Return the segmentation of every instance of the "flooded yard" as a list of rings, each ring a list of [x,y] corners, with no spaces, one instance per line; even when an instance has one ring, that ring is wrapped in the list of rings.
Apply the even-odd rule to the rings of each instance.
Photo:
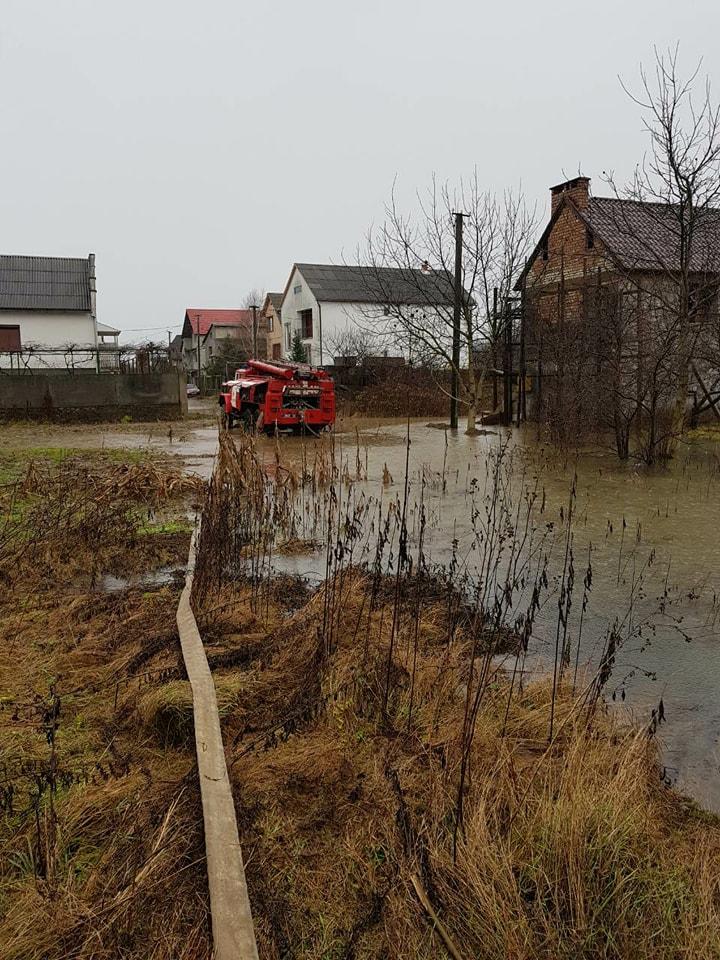
[[[481,437],[453,434],[423,420],[412,422],[408,433],[406,422],[351,419],[339,423],[334,438],[261,440],[258,448],[271,473],[280,462],[302,473],[320,455],[331,454],[338,465],[339,508],[363,516],[364,534],[357,538],[357,560],[371,562],[377,530],[376,509],[402,510],[407,462],[407,521],[409,550],[417,552],[421,535],[423,556],[428,564],[449,565],[464,579],[482,578],[480,520],[501,461],[502,495],[515,511],[515,537],[531,529],[523,548],[528,572],[515,600],[516,609],[527,608],[537,569],[546,563],[547,577],[522,670],[553,670],[560,606],[567,617],[567,642],[580,676],[596,668],[609,632],[617,621],[624,643],[617,653],[605,694],[641,724],[648,723],[662,699],[665,720],[657,731],[663,745],[667,779],[713,810],[720,811],[720,653],[718,543],[720,524],[720,445],[710,439],[686,444],[666,470],[619,464],[612,452],[589,451],[564,457],[537,442],[533,428],[508,431],[496,427]],[[54,427],[4,427],[2,435],[7,446],[28,449],[45,446],[87,449],[142,449],[181,457],[187,470],[209,477],[217,445],[217,429],[209,410],[207,418],[178,424]],[[321,535],[328,494],[300,485],[297,491],[297,541],[272,556],[273,569],[324,579],[326,552]],[[493,571],[499,586],[504,570]]]
[[[446,432],[420,421],[410,424],[408,451],[406,423],[346,425],[334,440],[345,501],[364,518],[369,532],[357,558],[371,560],[374,540],[371,530],[376,504],[401,506],[408,460],[407,526],[410,550],[417,549],[423,512],[423,552],[428,562],[453,567],[469,580],[483,576],[477,516],[489,498],[497,465],[502,460],[502,496],[516,509],[515,538],[532,528],[523,549],[529,572],[514,604],[519,609],[530,602],[531,569],[547,562],[547,587],[540,602],[524,670],[552,670],[561,604],[568,625],[565,640],[581,676],[596,668],[609,632],[615,624],[624,644],[618,648],[606,694],[639,724],[649,724],[662,699],[663,722],[657,730],[664,747],[665,777],[710,808],[720,812],[720,628],[718,624],[720,499],[718,448],[710,441],[686,444],[670,467],[650,470],[633,464],[620,464],[613,454],[594,451],[563,457],[537,442],[532,428],[504,432],[500,427],[479,438]],[[324,575],[325,549],[274,556],[275,567],[321,579]],[[281,440],[281,456],[304,464],[313,458],[313,440]],[[312,494],[306,493],[302,509],[308,541],[316,534],[318,511],[313,515]],[[262,442],[269,469],[279,456],[275,443]],[[493,571],[500,587],[504,571]]]

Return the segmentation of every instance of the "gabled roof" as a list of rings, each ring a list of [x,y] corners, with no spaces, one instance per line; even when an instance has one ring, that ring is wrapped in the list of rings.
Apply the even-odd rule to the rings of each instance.
[[[182,336],[188,338],[191,334],[205,336],[212,325],[252,326],[252,311],[248,309],[222,309],[188,308],[185,313]]]
[[[383,304],[435,306],[451,306],[454,301],[453,276],[445,271],[430,270],[426,272],[420,269],[296,263],[291,272],[291,278],[295,268],[299,270],[318,302],[372,303]],[[289,280],[283,298],[287,295]]]
[[[276,313],[280,313],[283,297],[283,293],[269,292],[266,295],[263,303],[262,312],[267,311],[269,304],[273,307]]]
[[[0,258],[0,309],[11,310],[88,311],[91,307],[91,281],[94,269],[91,259],[3,255]]]
[[[110,326],[96,321],[96,330],[99,335],[107,335],[120,336],[121,331],[116,328]]]
[[[244,332],[252,337],[252,318],[249,323],[244,321],[233,323],[219,323],[215,322],[211,323],[204,335],[200,335],[204,344],[212,334],[215,327],[222,327],[222,329],[239,331],[241,335],[234,334],[239,340]]]
[[[612,261],[623,271],[673,271],[679,269],[680,250],[679,221],[676,208],[670,205],[617,198],[589,197],[587,209],[581,210],[568,196],[557,205],[514,288],[519,290],[533,263],[563,210],[569,208],[602,243]],[[707,209],[697,217],[690,269],[695,272],[720,273],[720,209]]]

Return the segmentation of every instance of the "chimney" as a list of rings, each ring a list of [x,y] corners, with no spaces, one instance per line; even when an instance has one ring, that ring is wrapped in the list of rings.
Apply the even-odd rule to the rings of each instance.
[[[551,216],[555,213],[556,209],[565,197],[569,198],[579,210],[583,211],[587,208],[589,199],[589,190],[590,178],[580,176],[551,187]]]

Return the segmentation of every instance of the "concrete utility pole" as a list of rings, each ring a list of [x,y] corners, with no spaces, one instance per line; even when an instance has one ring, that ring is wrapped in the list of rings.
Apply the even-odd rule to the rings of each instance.
[[[252,325],[252,340],[253,358],[257,359],[257,337],[258,333],[257,324],[257,311],[258,305],[253,303],[249,306],[252,311],[253,320]]]
[[[197,364],[198,368],[197,375],[197,385],[199,389],[202,389],[201,384],[201,354],[200,331],[200,316],[196,314],[197,332]]]
[[[462,253],[463,231],[463,213],[455,212],[455,258],[454,291],[453,333],[452,356],[451,383],[450,428],[456,430],[458,426],[458,404],[460,353],[460,330],[463,292],[462,279]]]

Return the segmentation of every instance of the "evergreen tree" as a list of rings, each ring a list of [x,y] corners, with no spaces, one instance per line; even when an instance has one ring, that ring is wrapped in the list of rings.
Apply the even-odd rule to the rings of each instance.
[[[306,349],[304,345],[299,331],[297,331],[293,334],[291,349],[287,360],[298,363],[307,363],[307,358]]]

